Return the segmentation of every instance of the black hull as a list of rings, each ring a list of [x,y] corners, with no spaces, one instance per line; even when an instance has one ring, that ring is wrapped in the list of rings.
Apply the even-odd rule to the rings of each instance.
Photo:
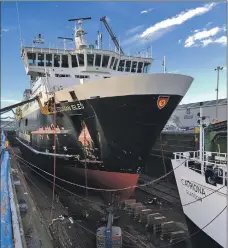
[[[164,108],[160,109],[157,106],[159,95],[135,95],[133,96],[110,97],[104,98],[95,98],[82,102],[86,109],[91,107],[96,114],[96,125],[98,137],[100,142],[101,158],[109,168],[109,170],[126,171],[131,170],[132,172],[136,172],[138,167],[144,167],[145,163],[157,138],[175,109],[181,100],[182,96],[170,96],[167,104]]]
[[[182,97],[173,95],[169,97],[167,104],[162,108],[159,109],[158,104],[159,95],[136,95],[132,96],[128,96],[88,99],[80,102],[62,103],[62,108],[58,107],[56,118],[56,125],[61,131],[57,134],[56,145],[56,153],[62,155],[66,154],[71,155],[75,155],[70,159],[57,159],[57,163],[64,165],[83,166],[76,160],[85,160],[85,154],[84,149],[79,139],[82,129],[82,122],[85,122],[93,142],[93,146],[89,154],[86,158],[92,160],[101,161],[104,163],[88,163],[89,169],[99,170],[113,172],[137,173],[139,167],[144,167],[146,160],[149,156],[151,149],[160,133],[178,104]],[[21,120],[18,132],[23,133],[30,137],[29,142],[25,141],[29,146],[38,151],[44,153],[54,153],[54,129],[53,131],[54,115],[42,115],[40,110],[36,110]],[[53,156],[41,155],[49,160],[53,160]],[[18,133],[19,139],[25,142],[23,135],[22,138]],[[83,105],[77,110],[75,106]]]
[[[196,226],[185,214],[185,216],[189,231],[190,236],[191,235],[195,233],[198,233],[191,237],[192,248],[224,248],[220,245],[209,236],[203,231],[198,228],[198,226]],[[220,230],[223,231],[225,230]],[[219,227],[218,228],[219,230]]]

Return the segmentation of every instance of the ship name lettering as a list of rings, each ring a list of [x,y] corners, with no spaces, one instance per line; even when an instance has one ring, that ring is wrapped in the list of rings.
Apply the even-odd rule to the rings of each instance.
[[[76,104],[75,104],[64,106],[56,107],[56,111],[59,112],[71,111],[74,110],[72,111],[84,109],[84,106],[82,104],[78,103]]]
[[[200,185],[195,184],[195,183],[188,180],[181,179],[181,181],[183,185],[196,193],[198,193],[205,196],[206,195],[205,192],[204,188],[199,186]]]

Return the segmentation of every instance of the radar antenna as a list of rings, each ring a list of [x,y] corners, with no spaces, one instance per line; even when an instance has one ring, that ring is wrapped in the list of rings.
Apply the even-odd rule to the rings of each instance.
[[[69,21],[74,21],[78,24],[78,28],[77,29],[76,24],[74,30],[75,32],[74,36],[76,49],[82,49],[86,47],[87,47],[86,43],[84,39],[84,35],[88,33],[85,33],[83,28],[82,24],[84,20],[88,20],[92,19],[91,17],[87,17],[85,18],[77,18],[67,20]]]
[[[41,35],[42,34],[38,34],[38,38],[34,37],[33,41],[34,45],[35,43],[44,44],[44,40]]]
[[[119,43],[116,38],[111,29],[106,20],[106,19],[105,15],[104,17],[100,18],[100,22],[101,20],[104,24],[109,34],[115,45],[117,49],[118,52],[119,50],[121,54],[124,55],[124,53],[122,49],[119,44]]]
[[[63,37],[56,37],[59,39],[63,39],[64,46],[64,50],[66,50],[66,42],[67,40],[72,41],[73,41],[73,38]]]

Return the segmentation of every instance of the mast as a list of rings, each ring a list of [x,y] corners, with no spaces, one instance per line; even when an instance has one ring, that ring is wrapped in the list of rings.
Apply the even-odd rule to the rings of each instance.
[[[78,25],[78,29],[76,25],[75,26],[74,30],[75,32],[74,37],[75,41],[75,45],[76,49],[82,49],[86,47],[87,47],[86,42],[84,39],[84,35],[88,33],[85,33],[82,25],[84,20],[88,20],[92,19],[91,17],[88,17],[84,18],[77,18],[67,20],[69,21],[75,21]]]

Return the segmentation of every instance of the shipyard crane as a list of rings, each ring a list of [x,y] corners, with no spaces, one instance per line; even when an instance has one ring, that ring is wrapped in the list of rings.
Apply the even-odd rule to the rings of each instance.
[[[100,22],[101,20],[104,24],[108,32],[116,47],[119,52],[120,50],[121,55],[124,55],[124,53],[121,47],[120,47],[119,43],[116,38],[111,29],[106,20],[106,19],[105,15],[104,17],[100,18]]]

